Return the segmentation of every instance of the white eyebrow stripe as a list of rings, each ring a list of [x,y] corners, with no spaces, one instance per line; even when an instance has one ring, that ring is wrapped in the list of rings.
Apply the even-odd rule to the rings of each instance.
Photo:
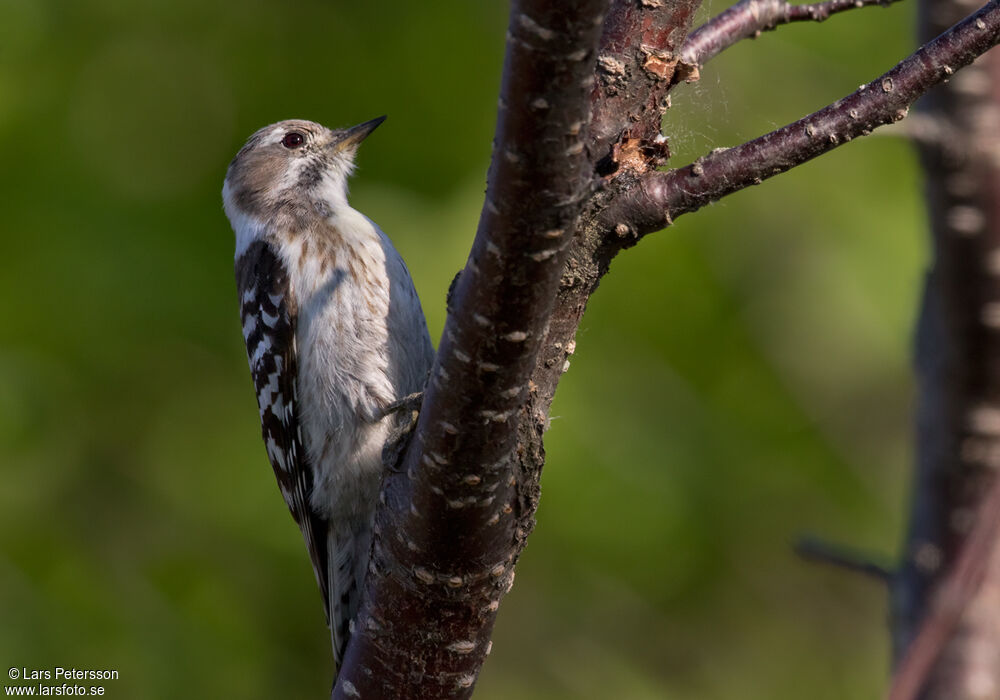
[[[285,131],[284,127],[275,126],[268,135],[261,140],[261,145],[271,145],[279,142],[284,137]]]

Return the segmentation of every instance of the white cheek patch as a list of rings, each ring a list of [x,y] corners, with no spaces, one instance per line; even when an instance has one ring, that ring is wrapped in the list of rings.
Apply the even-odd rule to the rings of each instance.
[[[299,156],[294,158],[290,161],[276,184],[275,189],[277,191],[296,188],[299,182],[301,174],[303,170],[309,162],[306,157]]]

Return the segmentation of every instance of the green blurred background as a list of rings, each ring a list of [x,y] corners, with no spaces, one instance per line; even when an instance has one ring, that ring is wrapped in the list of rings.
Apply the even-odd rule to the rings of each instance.
[[[121,679],[105,683],[111,698],[322,698],[328,691],[331,667],[320,602],[299,534],[278,494],[262,445],[242,341],[232,271],[233,237],[221,208],[220,191],[227,162],[252,130],[279,119],[299,116],[342,127],[385,113],[390,119],[362,149],[351,201],[391,234],[413,272],[435,340],[443,326],[445,290],[473,240],[490,149],[507,11],[500,2],[379,3],[176,0],[0,0],[0,236],[0,666],[118,668]],[[769,699],[877,697],[887,676],[886,599],[878,583],[796,560],[789,543],[808,531],[890,556],[901,540],[910,460],[910,341],[926,245],[916,160],[905,142],[876,135],[688,217],[621,256],[592,302],[553,410],[539,521],[497,622],[494,647],[477,690],[477,698]],[[912,4],[840,15],[824,25],[794,25],[734,48],[705,68],[700,84],[678,88],[665,127],[680,165],[716,146],[730,146],[815,110],[882,72],[911,50]]]

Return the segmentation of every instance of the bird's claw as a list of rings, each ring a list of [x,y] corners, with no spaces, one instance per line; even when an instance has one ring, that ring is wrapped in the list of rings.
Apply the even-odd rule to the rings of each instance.
[[[382,450],[382,459],[383,465],[387,470],[398,471],[397,466],[401,456],[409,442],[409,438],[416,425],[423,396],[423,392],[416,392],[400,399],[387,406],[383,411],[383,417],[394,414],[406,412],[393,422]]]
[[[400,411],[407,409],[418,414],[423,398],[423,391],[410,394],[387,405],[382,411],[382,418]]]

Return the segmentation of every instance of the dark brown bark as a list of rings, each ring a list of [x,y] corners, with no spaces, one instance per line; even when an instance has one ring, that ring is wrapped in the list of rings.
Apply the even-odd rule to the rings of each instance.
[[[916,96],[996,43],[1000,31],[998,0],[867,88],[864,95],[848,98],[804,120],[748,144],[711,155],[682,170],[662,174],[652,169],[667,155],[658,132],[681,40],[687,35],[697,0],[614,0],[605,19],[608,0],[518,0],[512,6],[497,129],[486,199],[472,251],[458,283],[414,435],[398,467],[386,476],[375,524],[375,542],[364,596],[333,698],[468,698],[490,647],[490,635],[500,601],[513,582],[515,563],[534,524],[544,452],[542,442],[553,394],[575,348],[575,334],[588,300],[617,253],[677,215],[790,168],[876,126],[897,119]],[[608,57],[625,67],[621,82],[608,81]]]
[[[523,0],[512,3],[497,128],[486,199],[470,257],[460,277],[414,435],[399,471],[385,477],[366,592],[333,697],[429,698],[469,696],[490,645],[490,635],[500,600],[513,584],[515,562],[533,525],[538,498],[538,474],[522,474],[517,464],[518,425],[533,418],[527,414],[532,387],[529,381],[548,322],[575,222],[591,189],[591,170],[585,146],[595,53],[608,0],[579,0],[569,3]]]
[[[979,551],[978,565],[991,572],[985,586],[966,586],[957,610],[952,592],[943,603],[940,591],[953,591],[955,584],[943,585],[967,544],[977,508],[993,484],[1000,461],[1000,165],[1000,59],[991,53],[930,93],[918,105],[923,138],[917,138],[926,175],[926,192],[932,229],[933,261],[926,279],[918,332],[916,364],[920,391],[917,419],[917,459],[909,527],[900,571],[893,587],[894,647],[901,675],[914,673],[914,655],[928,656],[928,637],[938,640],[924,670],[929,672],[920,697],[958,700],[1000,696],[1000,562],[990,563],[991,550]],[[954,0],[926,0],[921,3],[920,37],[931,37],[966,10]],[[978,521],[993,530],[979,538],[995,543],[997,523],[983,515]],[[949,626],[941,622],[942,607],[954,613]]]

